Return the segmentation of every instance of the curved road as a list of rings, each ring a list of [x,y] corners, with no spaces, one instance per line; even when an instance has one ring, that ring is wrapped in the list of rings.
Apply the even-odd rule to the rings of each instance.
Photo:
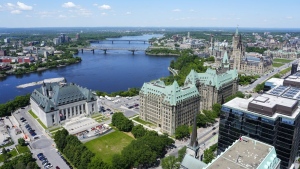
[[[263,75],[259,78],[253,83],[245,87],[243,87],[239,86],[239,91],[243,92],[244,93],[246,91],[252,91],[256,86],[257,85],[265,81],[272,76],[285,69],[289,67],[291,67],[292,63],[294,63],[298,62],[299,59],[297,59],[289,63],[287,63],[282,66],[278,68],[274,68],[274,71],[273,71],[269,73],[266,74],[268,75]]]

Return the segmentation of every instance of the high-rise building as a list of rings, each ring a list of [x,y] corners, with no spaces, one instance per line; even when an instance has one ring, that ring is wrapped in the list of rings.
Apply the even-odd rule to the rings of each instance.
[[[176,80],[172,85],[166,86],[162,80],[158,80],[153,82],[145,83],[143,85],[140,92],[140,118],[153,123],[160,127],[163,133],[167,133],[171,135],[175,133],[176,128],[181,125],[192,125],[194,117],[195,112],[200,112],[200,107],[199,103],[200,99],[200,96],[195,85],[190,84],[180,88]]]
[[[78,33],[77,32],[76,37],[77,40],[80,39],[80,34]]]
[[[208,68],[205,73],[198,73],[193,70],[188,75],[185,80],[185,85],[192,84],[196,86],[198,90],[201,97],[200,104],[200,108],[203,109],[209,110],[212,108],[213,104],[217,103],[222,104],[226,98],[234,94],[238,91],[238,74],[237,70],[230,70],[229,62],[227,54],[225,51],[221,67],[219,69],[215,70]]]
[[[59,38],[54,38],[53,41],[54,45],[58,45],[61,44],[61,39]]]
[[[61,33],[59,37],[61,39],[61,43],[65,43],[65,33]]]
[[[10,43],[10,38],[5,38],[4,41],[4,43]]]
[[[278,157],[281,161],[281,168],[285,169],[290,167],[299,153],[300,123],[300,112],[299,101],[300,88],[298,88],[287,86],[279,86],[272,89],[265,94],[249,99],[236,98],[222,105],[219,129],[218,152],[219,154],[227,150],[225,149],[242,136],[245,135],[252,138],[274,146],[276,150]]]

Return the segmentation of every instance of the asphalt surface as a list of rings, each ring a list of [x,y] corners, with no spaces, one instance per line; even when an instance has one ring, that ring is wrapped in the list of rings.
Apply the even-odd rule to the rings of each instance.
[[[257,85],[265,81],[272,76],[278,73],[284,69],[285,69],[292,66],[292,63],[295,63],[299,61],[299,59],[297,59],[289,63],[287,63],[282,66],[278,68],[274,68],[274,71],[271,72],[266,74],[267,75],[264,75],[259,78],[253,83],[249,85],[244,87],[240,86],[239,87],[239,91],[244,92],[248,91],[252,91]]]
[[[58,166],[62,169],[69,169],[68,165],[65,163],[57,152],[57,150],[54,146],[55,144],[54,142],[35,119],[28,113],[28,110],[30,110],[30,105],[28,108],[28,106],[24,109],[20,109],[20,113],[19,114],[17,110],[15,114],[14,112],[14,115],[16,119],[21,125],[21,129],[30,139],[29,144],[30,150],[33,154],[33,157],[37,159],[37,163],[42,169],[44,168],[41,162],[37,157],[37,154],[42,153],[45,155],[48,160],[53,166],[54,169],[57,165]],[[27,130],[20,120],[21,117],[24,117],[27,121],[30,126],[34,129],[39,139],[35,140],[33,138],[28,132]]]

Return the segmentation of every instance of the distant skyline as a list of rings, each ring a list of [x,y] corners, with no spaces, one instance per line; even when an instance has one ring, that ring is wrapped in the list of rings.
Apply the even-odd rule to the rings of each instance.
[[[65,1],[57,0],[46,1],[36,0],[22,0],[18,1],[6,0],[1,0],[0,5],[0,27],[24,28],[31,27],[235,27],[239,24],[239,27],[272,28],[300,28],[300,17],[298,13],[300,2],[299,0],[273,1],[269,0],[249,0],[245,1],[235,0],[213,0],[209,1],[205,0],[191,0],[187,1],[171,0],[160,1],[156,0],[151,1],[131,0],[124,1],[108,0],[99,1],[95,0],[88,0],[84,1],[80,0]]]

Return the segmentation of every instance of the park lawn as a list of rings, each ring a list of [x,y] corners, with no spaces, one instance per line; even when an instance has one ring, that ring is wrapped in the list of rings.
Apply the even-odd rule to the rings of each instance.
[[[286,63],[292,62],[292,60],[284,59],[277,58],[273,59],[273,62],[277,62]]]
[[[32,110],[27,111],[30,113],[33,118],[37,119],[38,117],[34,114]]]
[[[275,63],[274,61],[273,66],[274,67],[280,67],[285,64],[281,63]]]
[[[120,154],[123,148],[130,144],[132,140],[135,140],[133,138],[124,133],[120,131],[115,131],[113,132],[95,139],[86,143],[85,142],[86,147],[102,159],[103,161],[111,164],[112,158],[114,154]]]
[[[18,150],[20,154],[28,152],[29,154],[30,152],[30,151],[28,147],[27,146],[23,146],[17,145],[16,147]]]
[[[145,121],[139,118],[140,117],[136,117],[132,119],[144,125],[150,124],[148,125],[155,125],[150,122]]]
[[[11,158],[17,155],[17,151],[14,149],[11,151],[7,153],[10,154],[10,158]],[[3,154],[1,154],[0,157],[0,162],[4,162]]]
[[[44,125],[40,119],[37,119],[37,120],[44,129],[46,129],[48,128]]]

